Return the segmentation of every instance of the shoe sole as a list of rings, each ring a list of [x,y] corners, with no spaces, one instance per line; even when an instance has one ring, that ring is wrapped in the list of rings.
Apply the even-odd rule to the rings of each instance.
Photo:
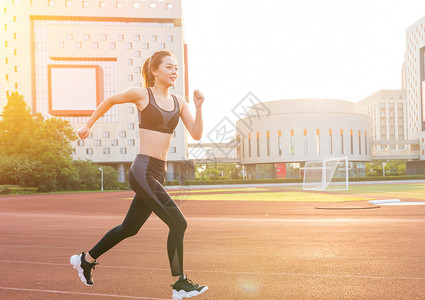
[[[209,288],[206,286],[200,291],[193,291],[187,292],[183,290],[178,291],[173,289],[173,300],[180,300],[184,298],[188,298],[192,297],[197,296],[205,292]]]
[[[73,267],[75,269],[78,271],[78,275],[83,284],[84,284],[87,286],[93,286],[89,284],[88,284],[86,279],[84,275],[84,271],[81,267],[81,255],[73,255],[70,259],[70,263]]]

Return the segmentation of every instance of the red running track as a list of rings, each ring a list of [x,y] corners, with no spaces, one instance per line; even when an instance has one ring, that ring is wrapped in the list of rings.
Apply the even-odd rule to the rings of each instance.
[[[180,206],[189,224],[185,237],[184,269],[193,282],[208,285],[209,290],[194,299],[408,299],[425,299],[425,206],[383,206],[378,209],[352,210],[332,210],[314,209],[324,203],[201,201],[186,201]],[[172,279],[166,252],[167,226],[153,214],[136,236],[125,240],[99,258],[99,264],[94,271],[95,286],[89,288],[81,283],[76,272],[69,264],[69,256],[89,250],[107,230],[121,223],[130,204],[132,192],[85,193],[9,196],[0,196],[0,299],[170,299]],[[346,204],[351,207],[365,205],[361,202]]]

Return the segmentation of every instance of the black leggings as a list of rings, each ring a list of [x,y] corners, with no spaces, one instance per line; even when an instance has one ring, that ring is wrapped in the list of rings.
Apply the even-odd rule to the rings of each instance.
[[[90,256],[96,259],[124,239],[136,234],[151,214],[153,212],[163,221],[169,226],[169,233],[167,243],[168,254],[172,276],[183,275],[183,238],[187,223],[181,211],[165,189],[162,184],[164,182],[166,173],[166,162],[162,160],[143,154],[137,154],[136,158],[132,164],[129,171],[129,182],[132,189],[136,193],[123,223],[112,229],[89,251]]]

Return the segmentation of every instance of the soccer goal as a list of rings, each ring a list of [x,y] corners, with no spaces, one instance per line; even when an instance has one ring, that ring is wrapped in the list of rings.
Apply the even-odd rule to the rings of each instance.
[[[347,157],[333,157],[331,158],[325,158],[320,161],[306,161],[304,169],[303,190],[322,190],[320,191],[329,190],[331,191],[336,190],[348,190],[348,173],[349,169]]]

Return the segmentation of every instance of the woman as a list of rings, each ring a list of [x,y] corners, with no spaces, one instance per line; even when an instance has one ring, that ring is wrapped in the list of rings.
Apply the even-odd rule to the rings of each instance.
[[[173,284],[173,299],[187,298],[201,294],[209,288],[192,283],[183,272],[183,238],[187,223],[181,211],[162,185],[166,177],[166,161],[173,132],[178,123],[180,117],[192,137],[197,140],[201,139],[203,129],[202,114],[201,108],[204,100],[203,94],[198,90],[194,91],[194,101],[196,108],[196,115],[194,120],[186,102],[182,97],[169,94],[169,88],[175,84],[178,76],[178,69],[175,57],[169,51],[160,51],[155,53],[144,62],[142,73],[145,81],[145,88],[133,87],[109,97],[100,104],[83,127],[78,130],[79,137],[84,140],[90,133],[92,125],[115,104],[128,103],[134,103],[138,110],[140,134],[140,150],[132,164],[129,171],[129,184],[136,194],[122,224],[112,229],[88,252],[72,256],[70,262],[77,271],[82,282],[89,286],[93,285],[91,270],[98,264],[96,259],[124,239],[136,234],[153,211],[170,228],[167,243],[168,256],[172,275],[177,281]]]

